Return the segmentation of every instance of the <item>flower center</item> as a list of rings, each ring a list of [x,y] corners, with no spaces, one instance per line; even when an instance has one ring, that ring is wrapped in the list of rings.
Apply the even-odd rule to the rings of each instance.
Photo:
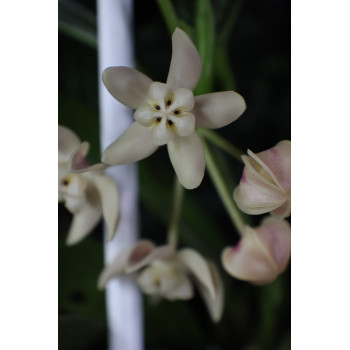
[[[148,99],[137,108],[134,115],[135,120],[143,126],[152,128],[152,138],[154,143],[159,146],[166,144],[171,141],[177,136],[184,137],[189,136],[194,132],[195,124],[195,117],[191,112],[194,106],[194,96],[191,90],[184,88],[173,90],[166,84],[157,82],[153,82],[150,86],[148,93]]]

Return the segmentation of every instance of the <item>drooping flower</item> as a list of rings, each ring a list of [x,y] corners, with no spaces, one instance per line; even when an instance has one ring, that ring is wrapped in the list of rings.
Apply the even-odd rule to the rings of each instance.
[[[285,218],[290,216],[291,208],[291,141],[285,140],[280,142],[274,147],[262,152],[255,154],[248,149],[249,157],[244,155],[242,158],[245,165],[239,185],[235,189],[233,196],[239,208],[245,213],[255,215],[271,212],[271,214],[279,218]]]
[[[112,179],[101,174],[106,166],[100,163],[90,167],[85,159],[89,146],[87,142],[81,143],[78,137],[70,130],[62,126],[58,126],[58,201],[63,202],[65,206],[73,215],[73,219],[69,231],[66,243],[70,245],[76,244],[88,235],[103,216],[107,226],[108,232],[107,239],[110,240],[114,237],[119,217],[119,200],[118,191],[116,185]],[[79,164],[89,170],[82,173],[73,173],[70,169],[73,161],[79,169]]]
[[[259,227],[253,228],[246,226],[243,232],[241,240],[235,247],[229,247],[225,249],[222,254],[222,263],[226,271],[235,278],[253,283],[259,285],[271,283],[287,268],[291,252],[291,232],[289,223],[285,220],[281,220],[271,217],[266,217]]]
[[[123,276],[131,274],[135,277],[136,282],[145,294],[170,300],[186,300],[191,299],[194,295],[194,284],[196,285],[202,296],[212,318],[214,322],[218,322],[221,317],[223,309],[223,288],[217,268],[213,263],[204,259],[199,253],[192,249],[184,248],[177,252],[171,245],[166,245],[157,247],[150,241],[144,240],[138,242],[133,246],[121,252],[116,258],[113,263],[105,268],[100,275],[98,283],[98,288],[103,289],[108,281],[115,276]]]
[[[136,110],[134,114],[135,122],[113,143],[106,149],[102,157],[102,162],[111,165],[116,165],[134,162],[145,158],[152,154],[159,146],[167,144],[170,159],[180,182],[185,188],[190,189],[198,187],[203,179],[205,167],[205,156],[202,141],[195,130],[196,126],[213,129],[225,126],[236,120],[244,111],[246,107],[245,102],[241,95],[233,91],[211,93],[193,97],[193,91],[201,76],[202,64],[197,50],[192,42],[185,32],[178,28],[174,32],[172,38],[172,58],[166,83],[154,82],[144,74],[128,67],[109,67],[103,73],[103,82],[112,96],[122,103]]]

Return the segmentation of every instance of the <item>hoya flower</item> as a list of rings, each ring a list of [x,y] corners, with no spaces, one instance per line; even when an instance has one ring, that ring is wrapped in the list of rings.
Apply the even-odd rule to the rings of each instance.
[[[86,162],[85,157],[89,147],[87,142],[81,143],[78,137],[70,130],[60,125],[58,128],[58,201],[63,202],[65,206],[73,215],[72,223],[69,230],[67,241],[68,246],[79,242],[89,234],[103,215],[108,229],[108,241],[114,237],[119,217],[119,200],[117,187],[112,179],[101,174],[106,165],[98,164],[90,167]],[[72,173],[70,170],[73,161],[78,168],[83,166],[89,170],[83,173]]]
[[[285,218],[290,216],[291,208],[291,141],[285,140],[280,142],[274,147],[262,152],[255,154],[248,149],[248,156],[242,156],[245,167],[239,184],[235,190],[233,196],[239,208],[245,213],[255,215],[271,212],[271,214],[279,218]]]
[[[144,240],[120,253],[111,265],[107,266],[102,272],[99,278],[98,285],[98,289],[103,289],[108,281],[115,276],[123,276],[131,274],[135,277],[136,282],[144,293],[159,298],[164,298],[168,300],[187,300],[192,298],[194,294],[194,284],[196,285],[202,296],[208,308],[210,314],[214,322],[218,322],[221,317],[223,309],[223,289],[219,274],[214,264],[204,259],[199,253],[192,249],[186,248],[176,252],[172,246],[168,245],[157,247],[150,241]]]
[[[246,226],[243,232],[241,240],[235,247],[230,247],[225,249],[222,254],[222,263],[227,272],[234,277],[238,279],[251,282],[258,285],[271,283],[286,269],[290,259],[291,249],[291,232],[289,223],[284,220],[279,220],[272,217],[267,217],[259,227],[253,228]]]
[[[182,29],[177,28],[174,32],[172,38],[172,56],[168,75],[166,83],[155,82],[142,73],[127,67],[110,67],[105,70],[102,77],[104,84],[113,97],[125,105],[135,109],[134,117],[135,121],[119,138],[106,149],[102,157],[102,162],[111,165],[116,165],[134,162],[145,158],[152,154],[159,146],[167,144],[169,156],[180,183],[187,189],[192,189],[198,187],[203,179],[205,167],[205,157],[203,143],[195,130],[196,126],[213,129],[225,126],[236,120],[244,111],[246,107],[245,102],[241,95],[233,91],[210,93],[194,97],[193,92],[200,78],[202,66],[198,52],[191,40]]]

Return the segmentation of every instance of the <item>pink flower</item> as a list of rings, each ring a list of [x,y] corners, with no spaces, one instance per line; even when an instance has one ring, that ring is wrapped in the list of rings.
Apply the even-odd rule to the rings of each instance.
[[[98,285],[99,289],[103,289],[108,281],[115,276],[124,276],[133,273],[137,283],[143,292],[154,297],[160,297],[170,300],[187,300],[192,298],[194,294],[194,283],[197,286],[208,308],[210,314],[214,322],[218,322],[221,317],[223,309],[223,288],[218,271],[214,264],[204,259],[199,253],[192,249],[186,248],[176,252],[172,246],[168,245],[157,247],[150,241],[144,240],[120,253],[111,265],[107,266],[102,272],[99,278]]]
[[[235,190],[233,196],[239,208],[245,213],[255,215],[271,212],[271,214],[279,218],[284,218],[290,216],[291,208],[291,142],[286,140],[280,142],[274,147],[262,152],[255,154],[248,149],[248,156],[242,156],[245,167],[239,184]]]
[[[62,126],[58,126],[58,201],[63,202],[65,206],[73,215],[73,219],[68,233],[67,244],[72,245],[77,243],[87,236],[102,217],[104,217],[108,230],[108,241],[114,237],[119,217],[119,200],[118,191],[116,185],[112,179],[101,174],[106,166],[100,163],[90,166],[86,162],[85,157],[89,147],[87,142],[81,143],[78,137],[70,130]],[[70,171],[73,162],[78,167],[86,167],[85,173],[74,173]]]
[[[146,158],[156,151],[159,146],[167,144],[170,159],[180,182],[185,188],[190,189],[198,187],[203,179],[205,167],[205,157],[203,144],[194,127],[198,126],[213,129],[225,126],[236,120],[244,111],[246,107],[245,102],[241,95],[233,91],[211,93],[193,97],[193,91],[200,79],[202,67],[199,55],[194,45],[185,32],[178,28],[174,32],[172,38],[172,57],[166,84],[153,81],[145,75],[133,69],[125,67],[111,67],[104,70],[102,79],[106,87],[113,97],[123,104],[136,110],[134,114],[135,122],[113,143],[104,151],[102,162],[109,165],[116,165],[134,162]]]
[[[225,248],[222,254],[222,263],[225,269],[229,274],[238,279],[251,282],[255,284],[268,284],[275,280],[286,268],[290,259],[291,249],[291,232],[289,223],[283,219],[282,221],[272,217],[265,218],[261,225],[254,229],[248,226],[245,227],[241,241],[234,247]]]

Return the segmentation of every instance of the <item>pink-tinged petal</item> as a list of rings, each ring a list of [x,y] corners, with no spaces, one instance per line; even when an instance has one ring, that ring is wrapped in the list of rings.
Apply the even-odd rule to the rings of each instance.
[[[117,187],[114,181],[110,178],[106,176],[100,175],[98,176],[91,176],[91,180],[96,187],[99,193],[102,209],[102,214],[106,224],[107,228],[107,241],[111,241],[115,235],[117,227],[119,220],[119,196]]]
[[[175,138],[175,134],[171,127],[168,125],[167,118],[163,117],[160,122],[152,127],[152,139],[154,144],[158,146],[161,146],[166,144],[171,141]]]
[[[196,132],[193,132],[193,134],[187,137],[177,137],[172,141],[168,143],[168,151],[170,159],[181,185],[188,189],[193,189],[199,186],[204,176],[205,166],[205,154],[202,141]]]
[[[211,297],[214,298],[216,297],[216,291],[213,276],[211,272],[210,268],[207,262],[199,253],[192,249],[186,248],[178,252],[177,256],[177,260],[182,263],[191,274],[191,275],[195,277],[196,281],[202,284],[203,288],[207,289],[208,292]]]
[[[246,109],[246,105],[245,101],[241,95],[233,91],[225,91],[223,92],[217,92],[201,95],[195,97],[195,106],[193,112],[196,118],[196,125],[199,126],[210,129],[214,129],[223,127],[231,123],[240,117]]]
[[[125,250],[118,254],[114,261],[109,265],[104,268],[99,277],[97,285],[99,290],[102,290],[110,279],[116,276],[120,276],[125,274],[125,268],[127,260],[131,251],[132,247]]]
[[[198,284],[198,288],[207,307],[212,319],[215,323],[219,322],[222,316],[224,304],[224,290],[222,281],[220,277],[219,272],[217,268],[213,263],[208,261],[208,263],[210,270],[215,289],[215,299],[211,296],[207,288],[205,288],[202,284]]]
[[[132,108],[137,109],[141,103],[146,101],[149,87],[152,83],[152,80],[142,73],[138,71],[128,67],[110,67],[105,69],[102,75],[103,82],[107,89],[113,97],[123,104]]]
[[[272,211],[271,210],[271,215],[276,218],[279,219],[283,219],[289,217],[291,214],[291,200],[289,196],[288,198],[285,204],[284,204],[278,208]]]
[[[243,171],[242,177],[240,182],[233,193],[233,197],[238,207],[244,212],[251,215],[257,215],[270,212],[278,208],[288,201],[288,196],[277,187],[267,181],[260,175],[256,173],[252,173],[248,167],[245,167]]]
[[[87,236],[92,230],[99,221],[101,217],[101,211],[100,206],[93,203],[85,202],[85,204],[73,217],[72,223],[70,227],[66,243],[68,245],[73,245],[79,242]]]
[[[277,145],[265,151],[256,154],[255,156],[261,159],[262,162],[269,168],[276,178],[281,186],[286,192],[290,192],[291,188],[291,142],[288,140],[282,140]]]
[[[179,136],[184,137],[190,136],[194,131],[195,129],[195,118],[193,114],[191,113],[186,112],[181,114],[181,116],[177,116],[171,115],[168,116],[168,119],[172,121],[173,123],[172,127]]]
[[[158,147],[153,143],[151,135],[152,129],[141,126],[138,122],[134,122],[120,137],[105,150],[102,156],[102,162],[109,165],[118,165],[130,163],[138,161],[147,157],[154,153]]]
[[[155,248],[153,244],[147,241],[143,241],[143,243],[138,245],[134,249],[131,253],[127,262],[126,270],[125,268],[126,273],[131,273],[140,269],[156,260],[161,260],[168,259],[174,256],[175,252],[174,247],[169,245],[166,245]]]
[[[74,132],[64,126],[58,125],[58,146],[59,158],[59,162],[68,162],[70,156],[73,151],[80,145],[80,141],[79,139]]]
[[[290,237],[290,227],[288,222],[270,218],[264,220],[260,226],[254,229],[247,226],[244,230],[242,238],[238,245],[232,248],[226,248],[222,254],[222,263],[227,272],[235,278],[251,282],[255,284],[265,284],[270,283],[276,279],[278,275],[282,273],[287,267],[290,257],[291,242]]]
[[[197,84],[201,76],[202,66],[201,60],[198,52],[192,41],[184,31],[178,28],[177,27],[172,36],[172,56],[167,80],[167,84],[174,90],[178,88],[187,88],[193,91]]]
[[[79,147],[72,155],[69,162],[68,168],[70,172],[73,172],[78,173],[92,171],[101,172],[106,169],[106,165],[102,163],[98,163],[93,165],[90,165],[87,161],[85,157],[88,152],[89,148],[89,143],[87,142],[83,142]]]

